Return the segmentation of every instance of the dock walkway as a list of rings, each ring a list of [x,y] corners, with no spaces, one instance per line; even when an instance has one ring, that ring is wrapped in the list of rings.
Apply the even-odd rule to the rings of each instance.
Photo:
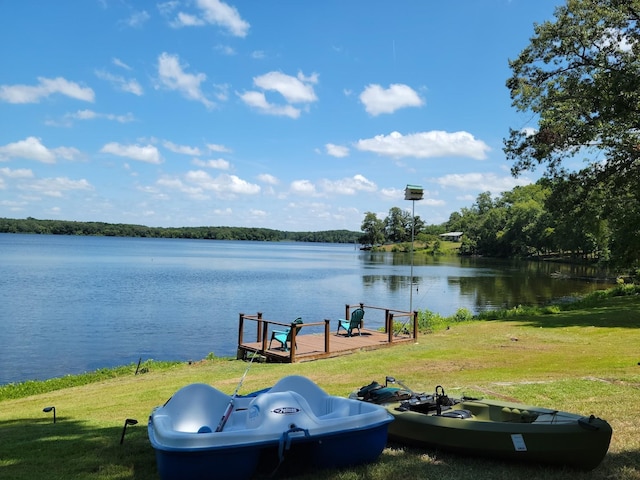
[[[277,341],[269,348],[272,331],[290,328],[291,324],[263,319],[261,313],[254,315],[240,314],[239,321],[237,359],[245,359],[254,353],[262,357],[268,362],[293,363],[334,357],[362,350],[372,350],[417,341],[417,311],[412,313],[365,305],[361,303],[356,305],[345,305],[345,318],[350,318],[350,308],[362,308],[366,311],[374,309],[383,311],[385,320],[384,330],[370,330],[365,327],[364,320],[361,326],[361,335],[356,331],[349,337],[344,330],[337,334],[337,320],[326,319],[320,322],[303,323],[299,334],[293,329],[290,343],[285,351]],[[317,327],[313,330],[322,332],[308,334],[302,333],[310,327]],[[251,327],[251,323],[255,323],[255,331]]]

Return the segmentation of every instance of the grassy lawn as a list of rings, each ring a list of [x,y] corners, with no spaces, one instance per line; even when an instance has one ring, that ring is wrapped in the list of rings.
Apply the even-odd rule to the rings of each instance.
[[[506,463],[389,444],[377,463],[346,470],[309,473],[297,477],[306,480],[384,480],[398,476],[419,479],[493,480],[498,479],[640,479],[640,296],[605,298],[601,303],[584,309],[514,319],[476,321],[452,325],[450,329],[422,335],[418,343],[324,360],[290,365],[252,363],[240,394],[267,387],[285,375],[298,374],[309,377],[331,394],[348,395],[352,390],[374,380],[383,381],[386,374],[397,377],[415,390],[431,391],[439,384],[452,396],[463,394],[510,400],[605,418],[615,430],[609,452],[602,464],[591,472]],[[153,407],[163,404],[178,388],[193,382],[207,382],[231,394],[248,365],[243,362],[227,359],[212,359],[190,364],[149,364],[147,372],[135,375],[135,364],[121,370],[118,376],[80,385],[14,398],[16,386],[0,387],[0,446],[0,478],[5,480],[58,479],[158,479],[154,454],[147,437],[146,422]],[[140,423],[128,427],[123,445],[119,443],[126,418],[136,418]],[[53,423],[52,412],[43,413],[46,406],[56,406],[57,423]]]

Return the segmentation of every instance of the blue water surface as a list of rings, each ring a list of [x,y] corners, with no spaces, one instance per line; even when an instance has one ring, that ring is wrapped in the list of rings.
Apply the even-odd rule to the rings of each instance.
[[[353,245],[337,244],[253,242],[0,234],[0,384],[36,379],[44,379],[148,360],[199,360],[211,353],[217,356],[236,357],[239,314],[263,313],[265,319],[287,323],[300,316],[307,322],[318,322],[343,317],[346,305],[359,303],[407,311],[410,307],[450,315],[461,307],[473,311],[515,304],[524,299],[539,302],[590,286],[584,282],[554,283],[546,269],[449,259],[415,257],[413,291],[410,296],[410,264],[407,256],[361,251]],[[367,310],[367,328],[382,327],[385,318],[381,312]]]

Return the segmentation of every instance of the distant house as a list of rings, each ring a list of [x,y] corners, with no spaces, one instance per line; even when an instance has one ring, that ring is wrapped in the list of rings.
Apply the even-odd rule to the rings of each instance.
[[[463,234],[463,232],[449,232],[447,233],[439,234],[439,235],[443,240],[456,242],[460,241],[461,237]]]

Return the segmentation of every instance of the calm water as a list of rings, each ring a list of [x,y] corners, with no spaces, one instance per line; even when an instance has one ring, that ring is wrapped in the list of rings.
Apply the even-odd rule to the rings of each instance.
[[[200,360],[212,352],[218,356],[236,356],[238,314],[263,312],[264,319],[287,322],[301,315],[306,323],[342,317],[345,305],[358,303],[409,311],[410,256],[358,251],[353,245],[52,236],[0,234],[0,384],[35,379],[43,379],[147,360]],[[448,316],[463,306],[474,312],[490,308],[545,302],[558,297],[607,286],[576,279],[557,279],[550,274],[557,271],[582,279],[593,271],[540,263],[515,263],[473,259],[437,259],[415,254],[412,309],[426,309]],[[371,310],[366,319],[369,328],[383,325],[383,316]]]

